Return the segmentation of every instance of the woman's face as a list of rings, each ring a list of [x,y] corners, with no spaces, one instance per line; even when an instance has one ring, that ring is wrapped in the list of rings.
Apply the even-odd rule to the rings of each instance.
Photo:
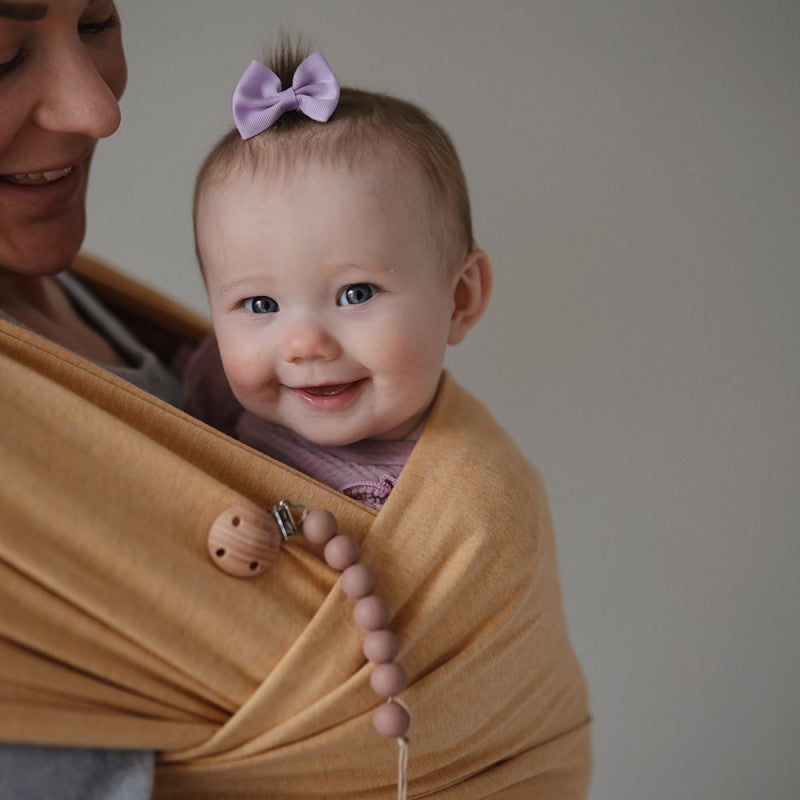
[[[125,87],[127,74],[116,7],[110,0],[0,0],[0,270],[25,275],[49,275],[69,266],[83,239],[85,230],[85,198],[90,161],[97,139],[111,135],[118,127],[120,116],[118,101]]]

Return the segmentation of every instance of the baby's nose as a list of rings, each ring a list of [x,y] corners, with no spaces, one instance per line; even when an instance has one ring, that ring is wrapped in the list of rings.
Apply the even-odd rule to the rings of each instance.
[[[290,363],[308,360],[317,360],[329,361],[333,360],[341,354],[341,349],[337,340],[324,326],[305,317],[296,321],[286,333],[284,344],[284,360]]]

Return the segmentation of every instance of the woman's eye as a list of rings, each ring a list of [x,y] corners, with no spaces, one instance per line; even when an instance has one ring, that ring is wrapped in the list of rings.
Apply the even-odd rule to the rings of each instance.
[[[22,50],[19,50],[14,56],[13,58],[0,64],[0,80],[7,76],[17,68],[24,61],[26,53]]]
[[[106,19],[98,22],[86,23],[79,24],[78,30],[81,35],[96,35],[101,34],[109,30],[116,28],[118,24],[118,19],[116,12],[112,12],[110,16]]]
[[[279,309],[277,302],[271,298],[266,296],[255,296],[257,297],[247,298],[242,302],[242,306],[248,311],[255,314],[263,314],[277,312]]]
[[[337,299],[337,305],[356,305],[365,303],[373,297],[377,290],[377,288],[371,284],[365,283],[347,285],[341,292]]]

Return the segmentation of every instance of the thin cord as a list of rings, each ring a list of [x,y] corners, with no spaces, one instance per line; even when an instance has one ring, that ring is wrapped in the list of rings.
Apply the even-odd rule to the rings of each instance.
[[[407,794],[408,790],[407,786],[408,776],[408,740],[405,738],[397,738],[398,748],[398,792],[397,794],[398,800],[407,800]]]
[[[408,772],[409,750],[409,740],[405,737],[397,737],[398,753],[398,789],[397,796],[398,800],[407,800],[408,792]],[[396,697],[391,697],[389,701],[395,703],[403,708],[411,720],[411,711],[408,705],[400,699]]]

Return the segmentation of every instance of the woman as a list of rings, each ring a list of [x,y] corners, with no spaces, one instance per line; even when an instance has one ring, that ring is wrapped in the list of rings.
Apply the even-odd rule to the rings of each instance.
[[[403,697],[412,709],[410,793],[441,797],[583,797],[588,775],[588,718],[583,680],[566,637],[548,513],[542,493],[533,507],[497,509],[476,491],[460,498],[447,493],[447,481],[422,481],[418,476],[460,468],[464,453],[441,446],[438,433],[459,425],[482,430],[482,410],[449,381],[393,494],[380,515],[309,480],[192,419],[150,392],[175,400],[169,369],[204,331],[203,321],[104,267],[76,256],[84,234],[84,195],[95,141],[115,131],[126,74],[115,7],[106,0],[0,0],[0,398],[0,507],[4,518],[0,549],[0,733],[6,764],[43,757],[52,766],[60,752],[86,777],[100,751],[116,760],[110,773],[130,775],[125,759],[146,767],[132,792],[147,793],[147,753],[160,752],[154,792],[157,797],[389,797],[395,790],[395,748],[373,732],[368,721],[377,703],[348,600],[315,549],[295,538],[282,549],[269,573],[248,581],[228,577],[208,557],[208,533],[227,513],[260,515],[283,497],[310,507],[329,507],[375,568],[401,641],[400,659],[412,683]],[[424,536],[432,491],[453,527],[444,540]],[[63,797],[78,780],[61,774],[49,783],[49,794]],[[484,428],[483,446],[502,448],[501,435]],[[520,464],[520,475],[537,483],[536,475]],[[72,750],[31,750],[44,744]]]
[[[68,294],[80,290],[72,284],[61,285],[51,276],[72,265],[85,231],[85,201],[89,168],[96,141],[115,132],[120,122],[119,99],[125,87],[127,74],[120,34],[119,18],[112,3],[63,2],[50,5],[4,1],[0,6],[0,208],[0,316],[40,332],[77,353],[120,372],[167,399],[179,399],[177,381],[159,362],[136,352],[136,345],[117,347],[81,315]],[[7,746],[0,750],[2,796],[149,797],[152,778],[152,754],[148,751],[123,751]],[[137,359],[150,369],[137,369],[125,363],[124,353]]]

